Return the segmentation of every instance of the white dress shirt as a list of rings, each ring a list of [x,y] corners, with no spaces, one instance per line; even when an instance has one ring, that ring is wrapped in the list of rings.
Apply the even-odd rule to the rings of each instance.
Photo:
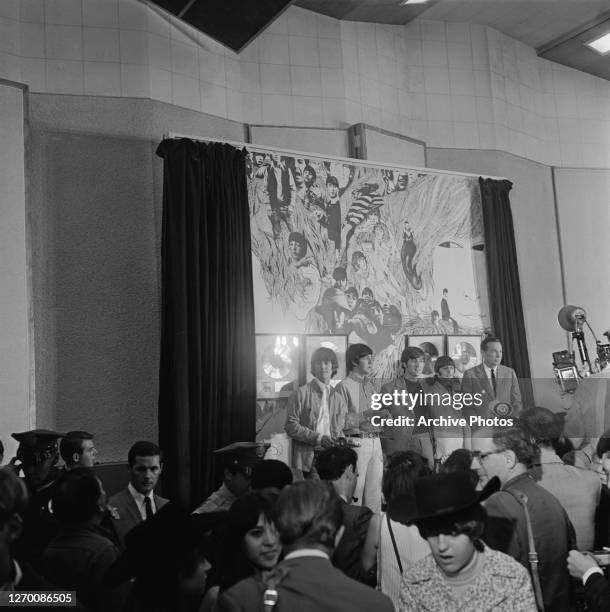
[[[134,500],[142,518],[142,520],[146,520],[145,497],[149,497],[153,514],[157,513],[156,512],[156,507],[154,499],[154,496],[152,491],[146,496],[139,492],[129,482],[128,489]]]

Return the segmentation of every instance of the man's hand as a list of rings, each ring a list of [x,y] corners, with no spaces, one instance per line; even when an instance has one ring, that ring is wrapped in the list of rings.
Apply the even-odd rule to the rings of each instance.
[[[585,572],[592,567],[597,567],[598,565],[596,561],[591,555],[582,553],[575,550],[571,550],[567,559],[567,568],[571,576],[580,580],[581,580]]]
[[[327,435],[323,435],[321,439],[320,445],[325,449],[327,449],[333,447],[334,445],[333,441],[331,437]]]

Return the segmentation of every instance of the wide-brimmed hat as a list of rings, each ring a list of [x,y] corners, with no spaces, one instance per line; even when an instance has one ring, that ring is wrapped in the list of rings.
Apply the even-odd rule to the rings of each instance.
[[[476,491],[468,472],[455,472],[446,474],[437,474],[418,479],[414,482],[413,493],[399,496],[390,502],[388,506],[388,514],[392,520],[407,524],[411,524],[422,520],[442,517],[466,510],[479,504],[501,488],[500,481],[496,476],[489,481],[481,492]]]

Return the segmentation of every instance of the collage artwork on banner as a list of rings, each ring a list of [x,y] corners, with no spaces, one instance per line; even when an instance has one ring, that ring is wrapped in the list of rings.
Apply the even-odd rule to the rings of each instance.
[[[304,157],[280,152],[251,150],[246,161],[251,229],[256,334],[286,334],[347,335],[349,343],[364,342],[374,350],[373,377],[378,380],[394,378],[400,354],[405,345],[405,336],[479,336],[490,328],[482,219],[479,185],[476,177],[385,167],[358,161]]]

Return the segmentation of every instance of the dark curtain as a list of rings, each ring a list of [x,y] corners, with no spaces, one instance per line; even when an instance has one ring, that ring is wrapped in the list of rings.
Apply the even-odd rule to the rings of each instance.
[[[215,467],[211,451],[232,442],[255,440],[255,338],[249,214],[245,166],[246,153],[226,144],[167,139],[158,146],[157,153],[164,161],[162,249],[162,316],[158,419],[160,444],[165,457],[163,491],[169,498],[191,507],[203,500],[214,487]]]
[[[502,340],[503,352],[503,362],[515,370],[519,379],[524,407],[533,406],[533,396],[520,285],[512,216],[509,195],[512,185],[510,181],[479,178],[482,205],[489,298],[493,333]]]

